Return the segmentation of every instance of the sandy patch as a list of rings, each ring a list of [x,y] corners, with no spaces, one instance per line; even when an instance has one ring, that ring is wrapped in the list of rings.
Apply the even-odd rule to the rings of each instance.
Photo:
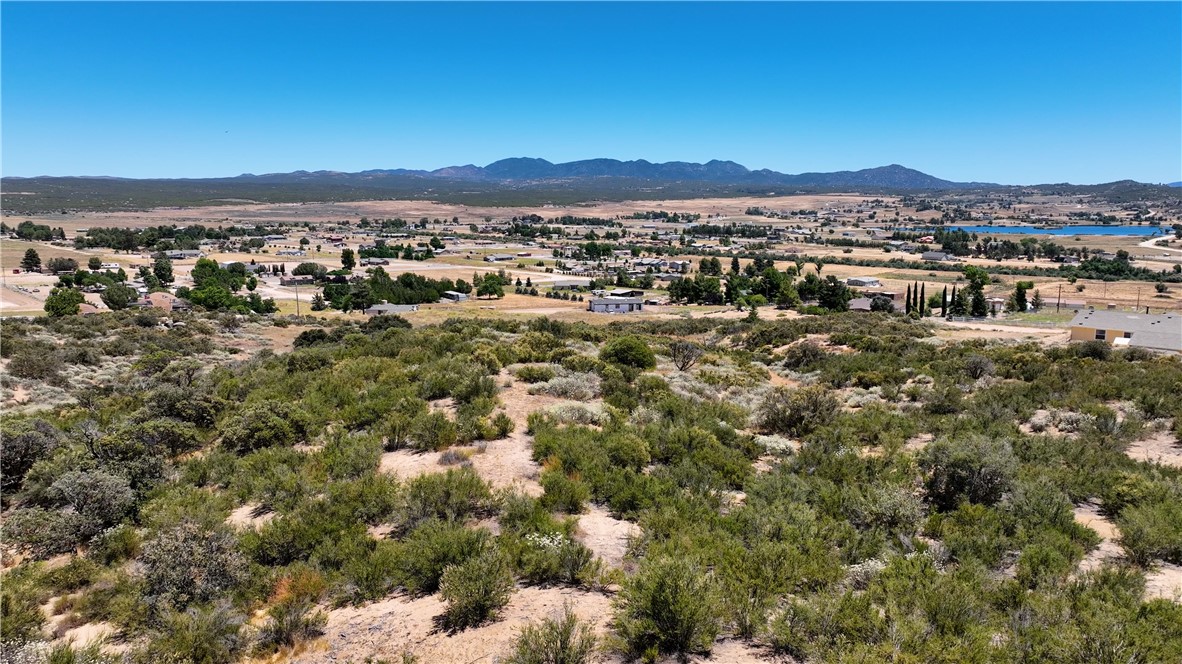
[[[243,529],[256,529],[273,519],[275,516],[274,512],[266,511],[260,503],[247,503],[232,511],[226,520],[226,523],[232,526]]]
[[[1127,455],[1134,460],[1143,461],[1182,468],[1182,446],[1170,431],[1160,431],[1147,438],[1132,443],[1126,451]]]
[[[907,440],[904,445],[903,449],[914,453],[922,450],[934,440],[934,435],[930,433],[921,433]]]
[[[1100,543],[1095,549],[1088,553],[1080,563],[1078,569],[1080,573],[1086,573],[1100,568],[1107,562],[1115,561],[1123,556],[1123,551],[1117,542],[1119,531],[1115,524],[1102,514],[1098,505],[1087,503],[1073,508],[1075,521],[1093,530],[1102,538]]]
[[[409,449],[401,449],[395,451],[382,454],[379,466],[379,472],[391,474],[403,480],[409,480],[426,473],[437,472],[445,472],[449,467],[439,463],[441,452],[419,452]]]
[[[609,566],[617,568],[622,567],[630,542],[641,535],[641,528],[636,524],[614,518],[604,507],[591,505],[587,513],[580,515],[575,537],[589,548]]]
[[[1145,600],[1166,599],[1175,602],[1182,602],[1182,566],[1166,563],[1159,563],[1152,571],[1146,574]]]
[[[61,638],[65,641],[73,641],[76,647],[105,642],[114,637],[117,631],[112,624],[105,622],[95,622],[78,626],[66,631]],[[105,644],[104,650],[114,650],[118,647]]]
[[[446,608],[437,595],[415,599],[396,597],[360,607],[348,607],[330,611],[326,634],[322,641],[291,660],[303,664],[323,662],[363,661],[368,658],[398,661],[404,652],[414,653],[421,662],[460,663],[492,662],[507,654],[520,630],[532,622],[561,615],[564,604],[569,602],[578,616],[591,623],[602,633],[611,614],[610,598],[601,594],[566,588],[518,588],[497,622],[451,635],[437,630],[434,621]]]
[[[487,442],[485,452],[474,454],[469,458],[473,467],[485,481],[489,482],[495,489],[506,488],[516,486],[526,493],[534,496],[541,495],[542,489],[537,479],[541,467],[532,461],[532,445],[530,437],[525,434],[522,425],[517,425],[521,427],[504,439]]]

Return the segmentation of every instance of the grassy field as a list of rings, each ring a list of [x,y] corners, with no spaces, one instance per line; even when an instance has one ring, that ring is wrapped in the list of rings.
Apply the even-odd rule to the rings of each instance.
[[[1052,302],[1050,309],[1045,308],[1040,311],[1008,314],[1006,319],[1010,321],[1029,323],[1052,323],[1066,325],[1074,316],[1074,312],[1069,312],[1065,311],[1055,312]]]

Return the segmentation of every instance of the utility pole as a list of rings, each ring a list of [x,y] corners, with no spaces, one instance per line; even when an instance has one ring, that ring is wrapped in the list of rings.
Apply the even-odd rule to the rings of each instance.
[[[1058,295],[1056,307],[1056,313],[1058,313],[1060,309],[1062,289],[1062,284],[1059,284],[1058,289]]]
[[[293,289],[294,287],[296,297],[297,313],[297,317],[301,316],[300,309],[300,304],[298,290],[298,284],[293,284]]]
[[[1139,312],[1140,306],[1140,301],[1141,287],[1137,287],[1137,301],[1136,310],[1138,310]]]

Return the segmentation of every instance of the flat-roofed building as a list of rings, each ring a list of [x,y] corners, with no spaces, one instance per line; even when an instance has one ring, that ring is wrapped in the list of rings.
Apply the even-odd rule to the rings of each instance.
[[[1139,314],[1108,310],[1090,309],[1076,313],[1070,324],[1070,340],[1075,341],[1085,341],[1100,340],[1114,346],[1130,346],[1163,351],[1182,352],[1182,315],[1171,313],[1161,315]]]

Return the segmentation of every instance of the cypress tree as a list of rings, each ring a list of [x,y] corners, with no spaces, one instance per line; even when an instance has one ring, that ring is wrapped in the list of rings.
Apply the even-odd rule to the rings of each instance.
[[[911,286],[907,285],[905,304],[905,313],[907,314],[911,313],[912,305]]]
[[[926,306],[927,308],[926,299],[926,284],[922,284],[921,287],[919,299],[919,309],[921,318],[927,314]]]
[[[948,291],[947,286],[944,286],[941,301],[941,315],[946,316],[948,312]]]

